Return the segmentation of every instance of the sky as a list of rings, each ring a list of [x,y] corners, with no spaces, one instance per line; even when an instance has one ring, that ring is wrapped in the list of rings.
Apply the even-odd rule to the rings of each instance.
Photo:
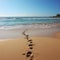
[[[52,16],[58,14],[60,14],[60,0],[0,0],[0,16]]]

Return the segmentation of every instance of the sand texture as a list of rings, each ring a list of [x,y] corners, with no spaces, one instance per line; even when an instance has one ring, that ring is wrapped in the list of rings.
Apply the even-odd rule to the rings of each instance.
[[[11,39],[3,39],[3,42],[2,40],[1,42],[2,39],[0,39],[0,56],[0,60],[30,60],[30,58],[25,56],[27,55],[26,54],[29,50],[29,46],[27,46],[31,43],[27,41],[30,40],[31,39],[33,43],[33,47],[32,45],[33,49],[31,49],[31,50],[33,54],[34,55],[33,60],[60,60],[60,33],[56,33],[55,35],[54,33],[54,37],[29,37],[29,39],[28,40],[24,37],[25,38]]]

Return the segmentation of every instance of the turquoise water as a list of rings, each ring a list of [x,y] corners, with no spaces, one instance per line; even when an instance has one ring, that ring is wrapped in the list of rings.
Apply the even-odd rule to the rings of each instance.
[[[56,32],[60,32],[60,18],[29,18],[31,17],[27,18],[25,18],[19,17],[21,18],[15,17],[17,18],[13,17],[15,18],[8,17],[10,18],[6,17],[8,18],[0,18],[0,39],[4,39],[7,38],[5,39],[9,38],[7,39],[12,38],[18,38],[22,37],[22,32],[25,30],[27,30],[27,32],[25,32],[32,36],[50,36],[48,35],[52,36],[50,35]]]
[[[33,24],[46,23],[60,23],[60,18],[10,18],[12,19],[8,18],[10,19],[7,18],[5,19],[0,19],[0,26],[11,26],[18,25],[29,24]]]
[[[39,18],[33,17],[35,18],[27,17],[7,17],[1,18],[0,16],[0,29],[6,29],[10,28],[8,29],[13,28],[23,28],[21,27],[26,28],[27,27],[32,28],[30,27],[34,28],[38,28],[36,27],[41,28],[47,27],[46,28],[48,27],[54,26],[56,26],[52,24],[56,23],[60,23],[60,18]],[[41,25],[43,24],[50,24],[48,25]]]

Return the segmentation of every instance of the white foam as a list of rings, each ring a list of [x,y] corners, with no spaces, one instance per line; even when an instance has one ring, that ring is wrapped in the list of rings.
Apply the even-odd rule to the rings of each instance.
[[[18,29],[27,28],[25,29],[30,28],[28,29],[33,28],[50,28],[59,27],[55,24],[32,24],[28,25],[29,24],[25,25],[21,25],[9,26],[0,26],[0,29],[6,30],[11,29]]]

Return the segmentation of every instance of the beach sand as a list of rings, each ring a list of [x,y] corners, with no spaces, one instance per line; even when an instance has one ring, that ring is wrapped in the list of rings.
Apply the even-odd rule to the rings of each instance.
[[[34,55],[34,56],[33,60],[60,60],[60,33],[55,33],[53,37],[38,37],[34,36],[36,37],[32,36],[28,38],[31,39],[32,39],[34,46],[33,47],[33,51],[32,51]],[[14,39],[0,39],[0,60],[28,60],[28,58],[24,55],[23,54],[27,52],[29,49],[28,44],[29,44],[26,39],[25,36],[24,38],[20,38],[16,39],[18,38]]]

